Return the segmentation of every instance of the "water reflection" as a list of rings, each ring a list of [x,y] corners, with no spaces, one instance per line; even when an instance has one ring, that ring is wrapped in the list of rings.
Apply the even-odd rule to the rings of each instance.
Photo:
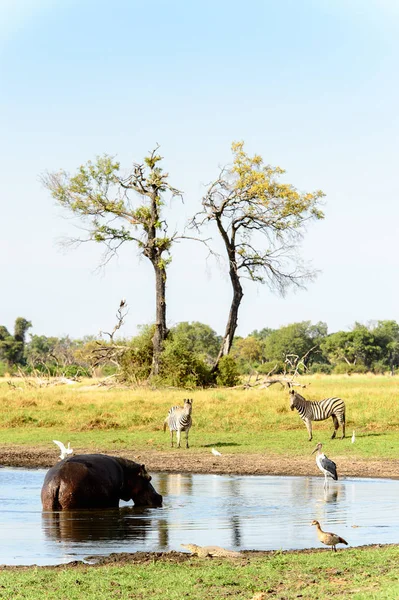
[[[15,469],[0,469],[0,564],[57,564],[94,555],[118,552],[181,550],[180,544],[189,542],[201,545],[218,545],[234,549],[280,549],[321,547],[310,522],[316,518],[325,529],[339,532],[352,546],[375,543],[399,543],[399,512],[397,508],[399,481],[362,479],[336,481],[325,490],[322,477],[223,476],[219,475],[153,474],[154,487],[164,496],[164,507],[157,509],[135,509],[131,503],[121,503],[120,509],[88,511],[41,512],[40,490],[46,472]]]
[[[336,489],[332,490],[327,489],[324,489],[324,494],[323,496],[324,502],[329,503],[335,503],[338,501],[339,493],[340,490]]]
[[[124,507],[120,509],[104,510],[76,510],[42,513],[42,528],[46,538],[61,541],[84,542],[106,540],[129,540],[143,542],[151,523],[145,517],[145,509],[141,511],[143,519],[137,514],[137,510],[132,507]]]

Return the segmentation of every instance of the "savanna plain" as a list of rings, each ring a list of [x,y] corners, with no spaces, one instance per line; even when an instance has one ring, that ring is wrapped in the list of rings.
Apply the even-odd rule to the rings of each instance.
[[[288,391],[277,384],[268,388],[188,390],[139,388],[135,389],[107,388],[92,379],[71,385],[36,387],[16,378],[10,384],[5,379],[0,382],[1,411],[0,416],[0,463],[4,466],[44,467],[53,465],[58,460],[58,450],[51,440],[56,439],[71,443],[75,453],[100,452],[120,455],[145,463],[149,471],[163,471],[258,474],[319,475],[311,452],[318,441],[322,442],[325,450],[338,464],[340,476],[381,477],[399,477],[399,377],[371,375],[332,376],[313,375],[298,380],[307,387],[298,389],[308,400],[318,400],[330,396],[339,396],[345,399],[347,438],[331,440],[332,420],[314,423],[313,441],[309,442],[305,427],[296,411],[290,412]],[[55,567],[0,567],[0,599],[39,598],[150,598],[166,600],[185,597],[195,600],[234,598],[248,600],[263,592],[265,598],[399,598],[399,545],[347,548],[334,553],[327,549],[286,552],[244,552],[241,559],[203,559],[176,552],[123,555],[113,555],[96,565],[77,563]],[[193,399],[193,426],[189,434],[190,448],[170,448],[169,432],[163,433],[163,422],[170,407],[181,403],[188,397]],[[211,447],[223,453],[221,457],[212,456]],[[356,443],[350,443],[355,429]]]

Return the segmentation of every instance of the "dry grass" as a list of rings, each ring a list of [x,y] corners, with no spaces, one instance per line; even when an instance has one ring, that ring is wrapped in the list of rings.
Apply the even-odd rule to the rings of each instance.
[[[267,447],[278,453],[307,440],[305,428],[296,411],[290,412],[288,392],[276,385],[263,390],[216,389],[188,391],[184,390],[110,389],[90,385],[90,379],[81,384],[44,388],[10,389],[6,381],[0,383],[0,398],[1,402],[0,425],[3,443],[26,443],[47,441],[56,435],[78,442],[96,443],[104,448],[111,443],[117,448],[134,442],[137,447],[150,443],[156,448],[165,448],[166,440],[162,431],[163,422],[171,406],[183,403],[184,397],[194,398],[193,411],[194,426],[190,435],[193,446],[206,449],[210,443],[231,446],[231,452],[259,451]],[[359,449],[366,456],[395,456],[390,447],[393,437],[399,436],[399,378],[384,376],[325,376],[315,375],[301,380],[309,386],[302,393],[307,399],[316,400],[329,396],[341,396],[347,405],[347,434],[351,436],[352,428],[356,430],[357,439],[365,438]],[[316,423],[313,430],[324,439],[328,439],[332,429],[332,421]]]

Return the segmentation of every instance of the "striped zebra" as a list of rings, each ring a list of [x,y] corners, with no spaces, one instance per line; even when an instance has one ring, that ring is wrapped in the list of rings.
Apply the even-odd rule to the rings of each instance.
[[[342,440],[345,436],[345,403],[341,398],[335,397],[328,398],[318,401],[308,401],[295,390],[290,390],[290,407],[293,411],[295,407],[305,424],[309,435],[309,441],[312,441],[312,421],[320,421],[332,417],[334,425],[334,431],[330,439],[335,439],[335,436],[340,424],[342,427]]]
[[[173,432],[176,431],[177,443],[177,447],[180,448],[180,442],[181,432],[185,430],[186,436],[186,448],[189,448],[188,438],[188,434],[192,424],[192,418],[191,416],[193,399],[184,399],[184,407],[175,406],[170,409],[163,425],[164,432],[166,431],[166,427],[168,426],[171,434],[171,447],[173,447]]]

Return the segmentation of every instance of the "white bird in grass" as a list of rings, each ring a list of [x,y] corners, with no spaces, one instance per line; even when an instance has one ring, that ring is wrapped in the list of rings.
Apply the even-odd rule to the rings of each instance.
[[[351,442],[354,443],[356,438],[355,437],[355,432],[353,429],[353,433],[351,438]]]
[[[326,487],[328,483],[327,482],[327,478],[330,477],[335,480],[338,480],[336,465],[333,461],[328,458],[322,451],[322,444],[318,443],[316,447],[311,454],[314,454],[317,450],[316,462],[317,466],[324,475],[325,479],[324,487]]]
[[[60,459],[62,460],[66,458],[69,455],[73,453],[73,449],[71,448],[70,447],[70,442],[68,442],[68,446],[66,448],[65,446],[62,442],[55,440],[52,441],[59,447],[61,453],[60,454]]]
[[[213,447],[211,451],[213,455],[217,456],[221,456],[222,454],[214,448]]]

